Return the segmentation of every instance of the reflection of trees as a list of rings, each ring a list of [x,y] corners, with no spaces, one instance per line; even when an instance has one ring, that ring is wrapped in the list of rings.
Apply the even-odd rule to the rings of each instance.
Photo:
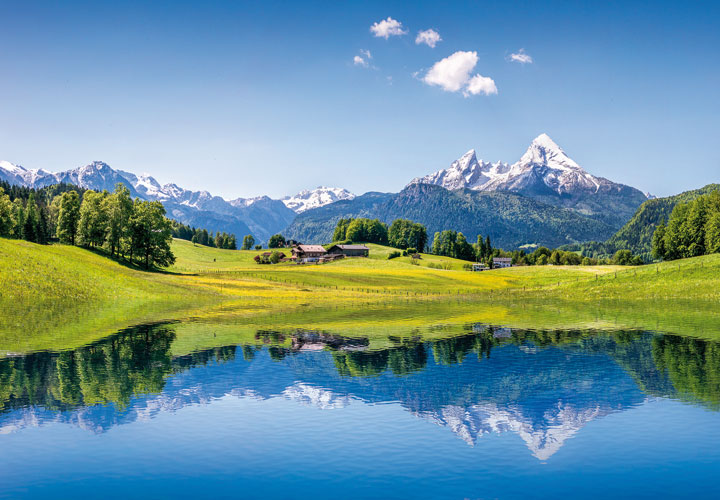
[[[720,343],[667,335],[653,335],[637,332],[614,332],[578,330],[552,331],[523,330],[477,325],[468,327],[467,334],[425,342],[420,337],[388,339],[392,347],[370,351],[368,339],[348,338],[324,332],[298,331],[286,334],[269,330],[257,332],[255,344],[240,346],[242,358],[251,363],[264,348],[270,358],[277,361],[306,350],[330,350],[336,371],[343,377],[371,377],[386,373],[404,377],[426,369],[430,348],[436,365],[456,366],[473,354],[479,359],[489,358],[493,350],[506,345],[528,346],[539,349],[559,347],[570,352],[608,356],[628,373],[644,393],[661,396],[679,396],[703,402],[714,409],[720,409]],[[130,329],[106,340],[72,351],[57,353],[42,352],[22,357],[0,359],[0,411],[32,405],[56,411],[88,405],[113,403],[123,408],[137,395],[162,392],[167,377],[195,366],[216,362],[232,362],[239,355],[237,346],[218,347],[172,358],[171,345],[175,337],[172,325],[154,325]],[[516,387],[505,386],[503,397],[512,399],[529,387],[554,386],[572,371],[569,365],[557,363],[545,371],[522,373]],[[489,397],[493,389],[484,381],[475,380],[476,389]],[[442,393],[455,390],[441,384],[432,390]],[[459,395],[446,393],[443,400],[451,401]],[[470,366],[462,373],[469,374]]]
[[[427,353],[423,342],[413,341],[388,349],[365,351],[333,351],[333,359],[339,374],[343,376],[353,376],[366,377],[379,375],[389,368],[396,376],[403,376],[424,369],[427,363]]]
[[[659,369],[666,370],[673,385],[680,395],[705,402],[714,409],[720,409],[720,343],[678,336],[658,336],[653,339],[652,351],[653,357]]]
[[[30,405],[40,406],[53,410],[62,410],[85,405],[114,403],[124,408],[134,395],[162,392],[166,377],[189,367],[214,361],[222,362],[234,359],[236,346],[221,347],[191,354],[175,359],[171,357],[170,346],[175,337],[172,327],[167,325],[150,325],[129,329],[111,338],[75,350],[58,353],[43,352],[15,358],[0,359],[0,411]]]

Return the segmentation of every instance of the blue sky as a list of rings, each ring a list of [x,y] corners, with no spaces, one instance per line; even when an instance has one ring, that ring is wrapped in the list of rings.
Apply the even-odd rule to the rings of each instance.
[[[600,2],[590,7],[581,2],[181,2],[0,2],[2,25],[0,99],[0,158],[28,167],[59,171],[102,159],[115,168],[151,174],[159,180],[232,198],[265,194],[277,197],[322,184],[346,187],[355,192],[400,190],[411,178],[444,168],[472,147],[483,160],[515,162],[536,135],[545,132],[587,171],[662,196],[720,181],[720,29],[720,2]],[[442,38],[433,47],[416,41],[418,31],[432,29]],[[427,78],[436,63],[457,53],[456,57]],[[513,62],[511,54],[526,54],[533,62]],[[382,24],[372,33],[371,26],[389,18],[401,24]]]

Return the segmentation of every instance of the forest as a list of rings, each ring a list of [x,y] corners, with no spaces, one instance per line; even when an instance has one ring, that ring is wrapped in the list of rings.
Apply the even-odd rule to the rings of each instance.
[[[131,198],[129,190],[119,183],[113,193],[77,189],[73,186],[64,185],[50,186],[39,190],[19,187],[10,187],[6,195],[5,190],[8,186],[0,187],[0,237],[9,237],[44,244],[54,239],[62,243],[106,251],[111,256],[145,268],[164,267],[174,263],[175,258],[170,248],[172,237],[172,222],[165,217],[165,210],[161,202],[152,202]]]
[[[700,256],[720,252],[720,192],[714,191],[688,202],[676,204],[666,224],[663,222],[658,225],[652,237],[652,256],[657,259],[670,260]]]

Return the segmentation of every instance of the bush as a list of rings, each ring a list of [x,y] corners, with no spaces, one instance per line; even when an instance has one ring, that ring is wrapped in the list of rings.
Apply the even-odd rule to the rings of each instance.
[[[387,259],[390,260],[401,256],[401,252],[398,251],[394,251],[389,254],[388,255]]]
[[[409,247],[411,248],[407,248],[407,254],[411,255],[414,254],[418,253],[417,249],[415,248]]]

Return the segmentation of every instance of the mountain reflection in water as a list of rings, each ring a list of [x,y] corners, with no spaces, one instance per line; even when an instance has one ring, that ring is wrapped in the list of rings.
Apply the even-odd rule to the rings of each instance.
[[[99,433],[119,425],[152,418],[157,414],[212,401],[228,395],[265,399],[281,397],[323,409],[338,409],[354,402],[399,404],[410,413],[447,428],[471,446],[486,434],[512,432],[521,437],[534,457],[546,461],[590,421],[637,406],[654,397],[671,398],[717,410],[720,405],[720,343],[670,335],[617,331],[532,331],[469,324],[466,334],[428,342],[417,338],[389,338],[387,349],[370,349],[368,340],[323,332],[258,330],[253,343],[220,347],[176,357],[171,355],[175,324],[139,326],[75,351],[37,353],[0,359],[0,435],[50,422],[69,423]]]

